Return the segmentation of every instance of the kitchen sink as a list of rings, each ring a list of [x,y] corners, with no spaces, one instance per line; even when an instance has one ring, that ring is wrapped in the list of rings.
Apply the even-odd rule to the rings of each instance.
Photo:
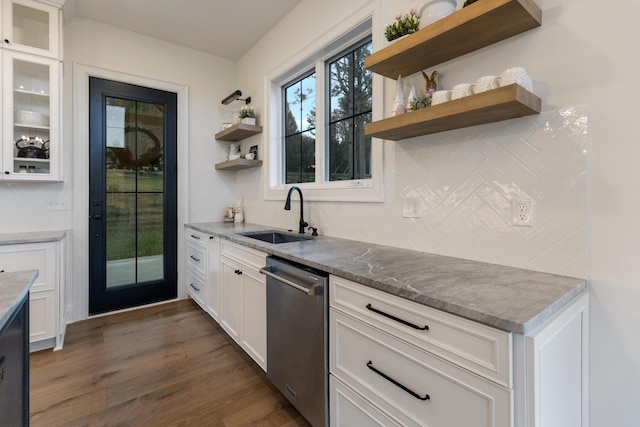
[[[250,238],[256,239],[268,243],[277,244],[309,240],[312,238],[308,237],[304,237],[304,236],[288,234],[275,231],[255,231],[257,232],[252,232],[238,233],[241,235]]]

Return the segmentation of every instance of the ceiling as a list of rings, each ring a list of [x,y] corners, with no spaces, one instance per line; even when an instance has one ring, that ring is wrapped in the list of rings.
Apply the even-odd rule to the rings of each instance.
[[[237,60],[302,0],[66,0],[63,9],[65,20],[79,16],[195,49],[233,60]]]

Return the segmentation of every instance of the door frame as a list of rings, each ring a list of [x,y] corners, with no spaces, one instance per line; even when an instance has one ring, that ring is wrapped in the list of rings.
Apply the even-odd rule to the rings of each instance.
[[[184,225],[188,217],[188,143],[189,139],[188,120],[189,90],[186,85],[171,83],[74,62],[73,67],[73,84],[74,90],[73,103],[74,176],[73,183],[74,187],[73,268],[73,289],[67,289],[69,297],[66,309],[69,323],[89,318],[89,269],[87,255],[89,251],[89,211],[87,201],[89,197],[89,77],[97,77],[176,93],[178,115],[177,126],[178,200],[178,234],[177,238],[178,246],[178,292],[177,299],[186,299],[186,290],[184,284],[184,249],[180,242],[184,241]]]

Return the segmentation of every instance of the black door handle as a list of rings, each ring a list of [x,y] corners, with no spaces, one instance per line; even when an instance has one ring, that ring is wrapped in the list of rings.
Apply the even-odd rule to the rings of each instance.
[[[98,221],[98,220],[102,220],[102,215],[101,213],[97,213],[93,215],[92,219]]]

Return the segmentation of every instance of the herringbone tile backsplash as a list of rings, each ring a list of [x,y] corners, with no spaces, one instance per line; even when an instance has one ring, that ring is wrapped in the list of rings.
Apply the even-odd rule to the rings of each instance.
[[[588,120],[586,108],[580,107],[544,113],[539,115],[394,142],[385,142],[385,203],[304,203],[310,222],[319,227],[322,234],[366,241],[434,253],[572,276],[587,277],[587,178]],[[533,227],[512,226],[512,200],[524,198],[533,200]],[[422,218],[403,218],[403,197],[418,198],[422,205]],[[290,226],[291,218],[282,214],[280,202],[262,210],[261,214],[273,213],[275,222],[284,227]]]

